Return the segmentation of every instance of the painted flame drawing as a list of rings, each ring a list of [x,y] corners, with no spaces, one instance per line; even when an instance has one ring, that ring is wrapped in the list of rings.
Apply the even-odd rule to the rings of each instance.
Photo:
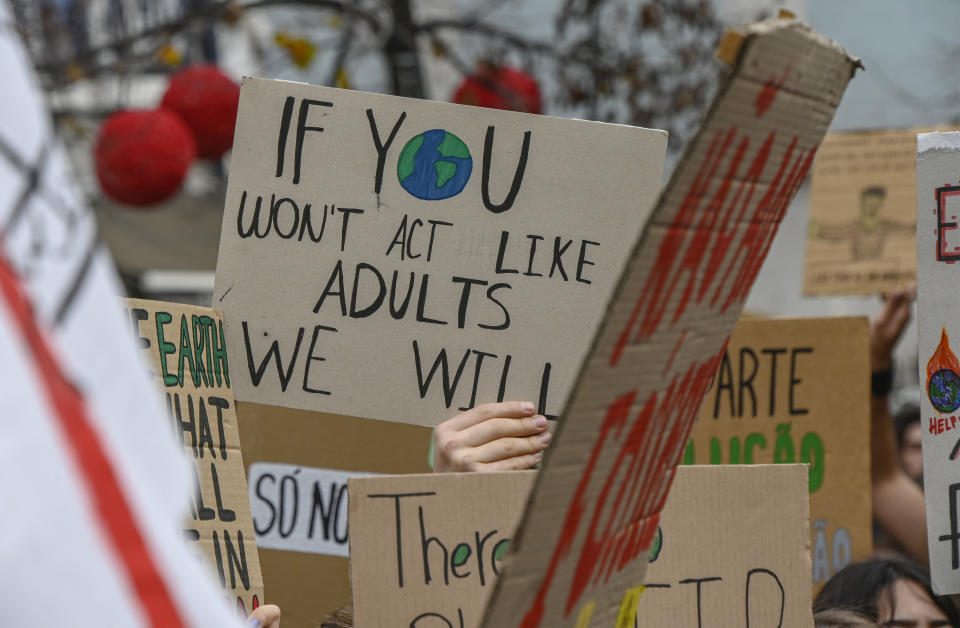
[[[949,338],[944,328],[937,348],[927,363],[927,390],[929,399],[936,410],[942,413],[955,412],[960,406],[960,361],[950,348]]]

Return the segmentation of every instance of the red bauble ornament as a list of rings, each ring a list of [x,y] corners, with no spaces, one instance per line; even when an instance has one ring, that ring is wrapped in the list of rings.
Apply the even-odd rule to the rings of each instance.
[[[475,75],[467,77],[454,94],[453,99],[455,103],[538,114],[542,112],[542,101],[539,87],[534,78],[522,71],[505,66],[482,66]]]
[[[195,141],[187,126],[176,114],[165,110],[123,111],[110,116],[101,127],[94,151],[96,173],[105,195],[121,203],[141,207],[159,203],[174,195],[180,188],[196,153]]]
[[[179,114],[193,134],[196,141],[198,156],[205,159],[217,159],[232,147],[239,99],[239,86],[213,65],[200,65],[189,67],[172,76],[167,90],[160,105]]]

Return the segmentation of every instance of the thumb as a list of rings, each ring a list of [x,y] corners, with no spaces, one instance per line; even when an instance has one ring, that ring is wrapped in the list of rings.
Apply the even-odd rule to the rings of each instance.
[[[252,628],[279,628],[280,624],[281,611],[278,606],[271,604],[262,606],[253,611],[248,618],[248,625]]]

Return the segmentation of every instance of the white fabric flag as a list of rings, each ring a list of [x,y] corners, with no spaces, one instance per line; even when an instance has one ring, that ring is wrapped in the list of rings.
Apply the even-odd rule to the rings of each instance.
[[[57,146],[49,117],[5,1],[0,0],[0,72],[5,82],[0,100],[0,567],[0,624],[14,626],[132,627],[238,626],[242,623],[201,563],[190,553],[179,532],[187,512],[191,487],[189,468],[133,344],[117,298],[121,291],[109,256],[98,241],[95,220],[71,183],[64,154]]]

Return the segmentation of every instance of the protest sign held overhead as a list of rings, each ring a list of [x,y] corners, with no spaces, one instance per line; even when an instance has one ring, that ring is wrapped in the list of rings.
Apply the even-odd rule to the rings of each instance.
[[[811,174],[810,217],[804,268],[804,293],[812,295],[872,294],[893,291],[914,281],[916,272],[915,236],[916,222],[914,203],[916,195],[916,128],[835,133],[825,138],[814,162]]]
[[[960,364],[956,353],[960,348],[960,321],[957,316],[960,299],[955,289],[960,274],[960,232],[957,228],[960,211],[960,132],[921,134],[917,136],[917,248],[920,406],[923,432],[923,476],[931,576],[934,591],[939,594],[960,594],[960,475],[958,471],[960,460]]]
[[[727,341],[789,203],[803,179],[857,63],[843,49],[794,20],[777,19],[746,27],[734,56],[734,66],[659,199],[631,254],[567,403],[526,510],[513,547],[486,612],[484,626],[614,626],[625,592],[642,584],[646,558],[677,463],[681,460],[703,397],[724,354]]]
[[[169,425],[180,440],[188,457],[194,461],[194,497],[183,535],[210,566],[233,604],[245,613],[255,608],[263,601],[263,585],[252,523],[221,314],[215,309],[129,298],[124,302],[126,314],[152,378],[161,391]]]
[[[684,464],[742,464],[803,462],[809,464],[809,485],[813,584],[818,587],[851,561],[868,557],[872,551],[870,457],[869,326],[866,318],[829,318],[784,320],[742,320],[735,329],[701,407],[700,414],[684,456]]]
[[[122,292],[107,251],[98,241],[96,221],[70,178],[66,157],[58,142],[6,2],[0,1],[0,64],[5,82],[0,108],[0,313],[2,428],[0,466],[0,509],[5,537],[0,545],[0,600],[4,625],[97,628],[105,626],[238,626],[242,624],[181,539],[182,516],[186,515],[191,486],[189,466],[163,417],[158,394],[145,375],[115,295]]]
[[[630,590],[623,596],[617,626],[697,626],[699,616],[707,626],[736,628],[747,625],[780,625],[800,628],[811,624],[806,481],[805,469],[799,465],[773,466],[703,467],[678,469],[676,481],[664,508],[644,585]],[[391,476],[350,480],[351,568],[356,626],[408,627],[449,626],[477,628],[485,601],[492,590],[534,480],[535,472],[489,474],[450,474]]]
[[[500,399],[531,399],[548,415],[558,415],[635,236],[646,219],[661,184],[666,135],[662,131],[461,106],[267,80],[247,79],[243,86],[220,244],[214,304],[224,310],[228,343],[236,349],[236,398],[243,401],[432,426],[475,404]]]

